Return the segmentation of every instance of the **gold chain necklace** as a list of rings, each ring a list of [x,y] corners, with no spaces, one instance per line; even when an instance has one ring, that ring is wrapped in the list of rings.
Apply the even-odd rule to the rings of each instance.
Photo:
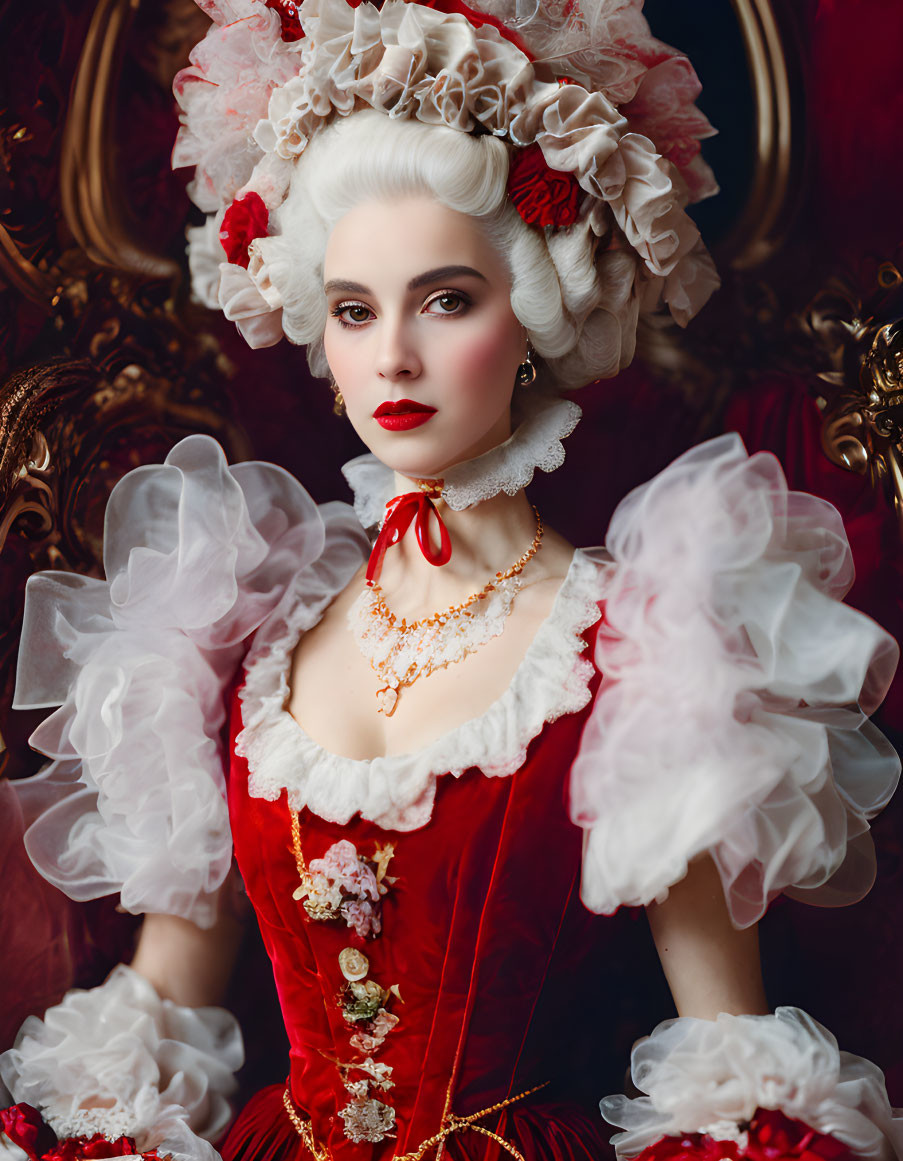
[[[522,585],[521,572],[542,546],[544,527],[538,510],[534,507],[536,530],[531,546],[512,565],[500,571],[481,589],[458,604],[424,618],[410,622],[393,614],[378,583],[366,586],[349,611],[348,622],[360,649],[382,683],[376,694],[378,711],[388,717],[394,713],[401,688],[412,685],[419,679],[459,661],[502,632],[516,595]]]

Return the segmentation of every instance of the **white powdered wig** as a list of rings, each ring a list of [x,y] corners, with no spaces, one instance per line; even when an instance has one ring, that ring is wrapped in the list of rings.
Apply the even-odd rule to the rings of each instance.
[[[642,0],[606,0],[562,14],[559,0],[536,0],[529,15],[513,0],[472,0],[503,26],[406,0],[348,5],[327,0],[299,0],[288,26],[265,0],[198,0],[214,22],[174,82],[183,120],[173,155],[174,165],[196,167],[189,193],[205,214],[224,212],[256,195],[224,228],[230,261],[218,252],[191,256],[196,295],[207,303],[213,296],[212,264],[220,268],[215,300],[252,348],[274,345],[284,336],[318,344],[324,307],[311,288],[295,284],[315,275],[330,222],[360,200],[360,185],[393,195],[427,189],[444,203],[481,218],[510,259],[513,305],[543,358],[543,374],[565,389],[615,373],[631,360],[638,316],[665,308],[684,326],[718,286],[718,276],[685,207],[718,189],[698,144],[714,131],[694,103],[700,85],[687,58],[653,38],[640,12]],[[505,207],[508,150],[520,158],[533,146],[540,162],[531,196],[567,199],[548,215],[552,226],[527,228]],[[194,230],[189,238],[190,249],[214,245],[213,231]],[[290,254],[271,236],[295,234]],[[289,318],[283,319],[282,286],[290,297]],[[312,366],[323,372],[322,352],[312,350]]]
[[[559,388],[575,387],[594,377],[613,374],[632,357],[636,313],[627,309],[636,272],[636,261],[624,252],[601,255],[595,263],[584,231],[547,234],[526,224],[506,196],[510,148],[493,135],[472,135],[414,120],[396,120],[369,109],[338,119],[315,136],[294,165],[288,196],[271,218],[270,235],[252,242],[249,272],[262,296],[273,306],[282,305],[282,328],[291,342],[309,345],[308,358],[314,375],[329,375],[321,340],[327,317],[323,285],[323,260],[330,231],[344,215],[362,202],[425,194],[479,221],[510,272],[512,309],[527,331],[532,344]]]

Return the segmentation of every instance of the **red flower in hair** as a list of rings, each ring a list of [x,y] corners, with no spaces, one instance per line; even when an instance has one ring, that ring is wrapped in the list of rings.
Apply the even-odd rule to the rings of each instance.
[[[233,202],[226,211],[220,230],[219,238],[225,252],[228,262],[247,268],[249,264],[248,246],[256,238],[266,236],[268,228],[268,210],[262,198],[254,191]]]
[[[304,38],[304,34],[302,29],[298,12],[299,0],[265,0],[266,6],[278,13],[281,24],[281,39],[286,42],[295,42]]]
[[[559,228],[573,225],[578,219],[582,190],[572,173],[553,170],[547,164],[540,146],[535,143],[515,152],[511,160],[508,182],[508,195],[521,216],[528,224],[540,227],[550,226]]]
[[[22,1149],[32,1158],[37,1157],[37,1144],[39,1135],[44,1125],[39,1112],[29,1104],[21,1103],[0,1110],[0,1130],[16,1145]]]

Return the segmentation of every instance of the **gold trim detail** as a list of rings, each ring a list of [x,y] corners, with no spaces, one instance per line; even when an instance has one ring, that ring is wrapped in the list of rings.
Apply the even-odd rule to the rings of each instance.
[[[440,1145],[450,1136],[457,1132],[474,1131],[491,1139],[518,1161],[524,1161],[523,1156],[513,1144],[498,1134],[476,1123],[485,1117],[512,1105],[547,1087],[550,1082],[546,1081],[523,1092],[492,1105],[475,1113],[462,1117],[445,1112],[442,1128],[435,1134],[421,1143],[414,1151],[394,1155],[393,1161],[419,1161],[431,1149]],[[283,1103],[292,1125],[316,1161],[331,1161],[331,1154],[328,1148],[316,1140],[311,1123],[300,1116],[294,1106],[288,1084],[283,1092]]]
[[[288,1085],[287,1084],[283,1094],[283,1103],[290,1121],[297,1133],[316,1161],[331,1161],[331,1155],[327,1147],[320,1145],[314,1136],[310,1120],[303,1120],[298,1114],[293,1103]]]
[[[290,816],[293,851],[300,882],[300,887],[307,891],[311,889],[311,877],[302,850],[300,836],[300,816],[289,804],[288,808]]]
[[[894,508],[900,530],[903,534],[903,317],[900,310],[903,273],[893,261],[883,261],[863,295],[851,281],[836,276],[814,298],[801,317],[802,332],[814,346],[813,364],[831,369],[819,371],[820,388],[816,402],[823,415],[822,446],[829,459],[839,466],[869,478],[873,486],[882,486]]]

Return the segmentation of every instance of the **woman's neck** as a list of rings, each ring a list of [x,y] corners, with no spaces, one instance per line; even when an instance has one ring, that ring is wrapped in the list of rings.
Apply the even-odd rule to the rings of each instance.
[[[443,566],[431,565],[422,554],[412,525],[398,544],[386,551],[379,581],[397,616],[416,617],[455,604],[481,588],[499,572],[509,567],[528,549],[536,533],[536,515],[522,489],[514,497],[502,493],[464,511],[453,511],[441,500],[435,501],[436,510],[448,529],[452,546],[451,559]],[[412,480],[396,474],[397,495],[416,490]],[[541,551],[531,563],[531,573],[545,572],[541,567]],[[431,519],[431,540],[438,546],[438,531]]]

